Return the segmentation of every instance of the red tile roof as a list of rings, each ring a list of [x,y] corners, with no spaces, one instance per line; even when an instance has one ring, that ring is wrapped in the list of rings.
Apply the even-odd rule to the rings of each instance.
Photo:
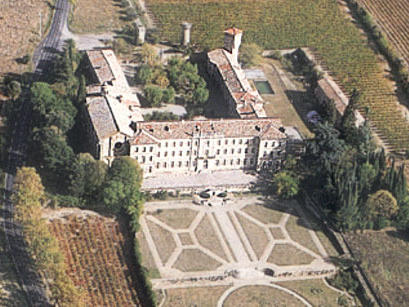
[[[236,109],[240,117],[249,115],[247,110],[252,109],[254,114],[254,118],[265,116],[265,112],[259,112],[260,109],[263,109],[263,102],[261,99],[250,92],[250,87],[247,80],[243,80],[246,78],[244,73],[240,67],[234,67],[229,57],[224,49],[217,49],[208,53],[209,60],[216,65],[229,91],[236,103]],[[262,107],[254,107],[257,103]],[[243,109],[244,114],[240,113]],[[244,103],[244,106],[240,105]]]
[[[103,50],[87,50],[86,53],[88,57],[92,67],[98,79],[98,83],[101,84],[113,80],[115,77],[104,55]]]
[[[234,27],[227,29],[223,32],[230,34],[231,35],[235,35],[243,32],[242,30]]]
[[[265,118],[261,119],[229,119],[207,120],[177,121],[149,122],[141,122],[137,123],[137,127],[138,131],[131,143],[135,145],[138,144],[152,144],[155,140],[180,139],[189,139],[196,134],[213,136],[216,135],[227,138],[252,137],[258,136],[263,139],[282,139],[287,138],[285,134],[278,129],[282,127],[281,120],[276,118]]]

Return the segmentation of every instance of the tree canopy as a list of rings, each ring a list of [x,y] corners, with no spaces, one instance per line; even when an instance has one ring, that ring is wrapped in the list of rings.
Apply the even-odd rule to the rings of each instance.
[[[369,215],[372,217],[384,217],[389,219],[395,216],[399,208],[397,202],[395,198],[389,191],[385,190],[378,190],[376,193],[369,195],[366,205],[368,210]]]
[[[66,274],[66,269],[63,256],[56,240],[51,234],[45,221],[42,217],[42,209],[41,202],[44,198],[44,188],[42,185],[40,177],[36,172],[34,168],[23,167],[17,171],[15,178],[15,192],[12,197],[15,208],[15,218],[22,224],[24,238],[28,246],[28,250],[34,261],[36,268],[47,276],[49,286],[51,293],[51,301],[61,306],[79,306],[81,297],[80,292],[76,289],[70,278]]]
[[[272,180],[273,188],[275,192],[280,198],[285,199],[290,199],[296,196],[299,192],[299,181],[297,177],[290,171],[285,170],[275,174]]]
[[[101,196],[103,203],[113,212],[118,212],[123,208],[127,209],[132,206],[138,207],[142,202],[143,199],[142,194],[139,189],[142,181],[142,171],[137,162],[137,161],[129,157],[121,157],[114,160],[108,171],[107,180],[103,188]]]

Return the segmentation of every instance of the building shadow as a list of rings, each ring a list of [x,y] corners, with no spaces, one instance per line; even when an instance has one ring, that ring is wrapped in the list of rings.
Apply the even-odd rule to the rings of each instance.
[[[285,90],[285,93],[288,98],[299,116],[306,126],[311,130],[313,126],[307,119],[307,114],[312,110],[318,110],[319,106],[317,102],[313,96],[309,93],[307,91]]]

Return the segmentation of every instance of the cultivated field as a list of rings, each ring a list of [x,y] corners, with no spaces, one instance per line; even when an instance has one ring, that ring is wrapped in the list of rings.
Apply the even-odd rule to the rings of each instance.
[[[24,0],[20,1],[12,0],[0,0],[0,78],[7,73],[21,73],[30,70],[30,65],[19,64],[15,61],[27,54],[31,55],[40,40],[39,33],[39,21],[40,23],[39,13],[42,12],[43,19],[43,30],[46,26],[49,19],[50,9],[46,2],[54,2],[43,0]]]
[[[397,105],[397,100],[392,86],[386,79],[387,72],[382,68],[376,55],[367,43],[367,39],[351,21],[335,0],[319,0],[315,1],[293,0],[259,0],[255,1],[247,0],[225,0],[221,1],[211,0],[147,0],[147,5],[161,31],[162,38],[175,42],[180,41],[180,23],[185,20],[193,23],[192,32],[192,42],[197,43],[206,48],[214,48],[222,46],[222,30],[233,25],[244,30],[243,40],[255,42],[267,49],[284,49],[298,47],[309,47],[315,50],[318,60],[325,69],[332,73],[335,80],[349,93],[354,89],[358,89],[362,94],[361,108],[370,107],[369,117],[380,136],[394,149],[409,149],[409,125]]]
[[[68,269],[68,273],[77,287],[84,290],[85,305],[92,306],[134,306],[139,305],[135,283],[131,275],[134,269],[130,262],[132,251],[129,245],[131,238],[126,239],[119,229],[119,225],[117,221],[94,214],[86,214],[80,211],[73,214],[54,214],[50,221],[50,229],[57,239],[64,254]]]
[[[115,30],[120,30],[122,26],[126,23],[122,18],[125,16],[124,11],[119,5],[120,1],[110,0],[77,0],[73,13],[70,19],[69,27],[72,32],[80,34],[89,33],[102,33],[111,32]]]
[[[305,304],[299,300],[297,292],[308,292],[308,281],[301,280],[314,278],[313,286],[318,288],[311,301],[327,302],[344,295],[331,289],[322,281],[322,277],[332,273],[335,268],[328,260],[329,255],[333,255],[333,247],[329,248],[330,242],[327,238],[321,239],[323,234],[313,220],[309,220],[298,203],[259,199],[256,195],[240,198],[234,198],[224,206],[202,206],[194,205],[191,200],[152,202],[145,204],[145,213],[141,219],[141,230],[138,236],[142,252],[143,264],[147,269],[155,290],[161,291],[165,306],[189,306],[193,304],[200,306],[214,306],[219,302],[224,302],[224,306],[245,306],[274,305],[299,306]],[[288,282],[290,287],[294,285],[287,281],[293,278],[301,279],[299,288],[285,292],[278,287],[271,286],[272,282]],[[263,273],[265,269],[270,269],[274,276],[268,276]],[[245,287],[237,287],[236,282]],[[248,296],[248,301],[242,299]]]
[[[392,230],[388,231],[367,231],[363,233],[351,233],[347,234],[348,241],[352,247],[355,257],[362,262],[362,266],[367,273],[372,285],[374,285],[378,294],[385,303],[386,306],[407,306],[409,299],[409,236],[407,233]]]
[[[409,64],[409,26],[408,22],[409,16],[409,8],[407,0],[390,0],[386,1],[382,0],[359,0],[358,2],[364,6],[367,10],[375,19],[377,23],[385,33],[388,39],[399,52],[405,61],[408,66]]]

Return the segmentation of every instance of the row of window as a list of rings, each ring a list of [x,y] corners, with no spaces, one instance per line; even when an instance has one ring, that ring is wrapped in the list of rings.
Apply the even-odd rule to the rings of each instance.
[[[254,166],[256,160],[252,159],[245,159],[241,160],[241,159],[234,160],[234,159],[229,160],[223,159],[225,160],[215,160],[215,165],[218,166],[225,166],[229,165],[234,166]],[[181,162],[183,161],[175,162],[174,161],[170,162],[156,163],[156,167],[157,169],[164,168],[172,168],[179,167],[177,168],[185,167],[189,167],[189,161]],[[206,160],[205,159],[204,164],[205,168],[209,167],[208,166],[208,161]],[[196,161],[193,161],[193,167],[196,167]]]
[[[241,148],[236,149],[232,148],[231,150],[224,149],[222,154],[227,154],[230,152],[231,154],[235,154],[235,153],[239,154],[243,153]],[[177,154],[176,150],[169,153],[170,156],[175,157]],[[184,151],[179,151],[177,155],[181,157],[184,156]],[[216,150],[216,155],[220,155],[222,151],[219,149]],[[247,154],[248,152],[249,154],[249,148],[245,148],[243,152]],[[189,150],[185,152],[185,156],[189,156],[191,152]],[[210,152],[207,148],[205,151],[205,155],[208,156]],[[255,152],[255,147],[251,148],[250,152],[254,154]],[[163,153],[163,157],[168,157],[168,153],[167,151]],[[161,157],[161,152],[157,152],[157,157]],[[195,150],[194,149],[193,154],[195,156],[197,155],[197,151]],[[151,159],[150,157],[150,161],[152,161]],[[144,159],[144,158],[145,157],[141,158]]]
[[[221,146],[224,142],[224,145],[229,145],[229,144],[233,145],[240,144],[238,145],[245,144],[256,144],[258,140],[254,139],[226,139],[222,143],[222,139],[217,141],[217,145]],[[175,141],[171,142],[166,142],[164,143],[165,147],[176,147],[178,143],[180,148],[181,147],[185,145],[190,146],[191,142],[189,141],[180,141],[178,142]],[[140,149],[141,151],[142,152],[152,152],[153,150],[153,146],[144,146],[140,148],[137,146],[135,150],[135,152],[139,152]],[[266,141],[264,145],[266,147],[270,147],[268,146],[274,147],[275,145],[275,141],[271,141],[271,142]],[[210,145],[210,140],[209,140],[203,143],[209,147]],[[198,145],[198,141],[196,140],[194,144],[196,146]],[[161,147],[161,143],[159,143],[157,147]]]

